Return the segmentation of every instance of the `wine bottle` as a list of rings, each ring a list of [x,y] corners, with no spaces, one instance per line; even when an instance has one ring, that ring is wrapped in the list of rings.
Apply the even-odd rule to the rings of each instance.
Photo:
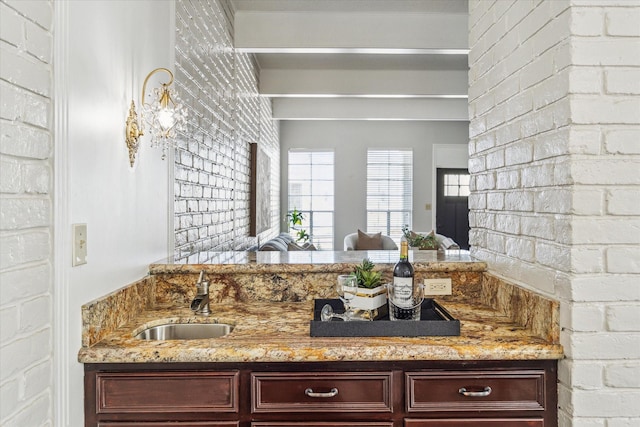
[[[401,242],[400,256],[399,261],[395,264],[393,272],[393,288],[394,302],[398,305],[412,305],[412,299],[414,287],[414,269],[412,265],[409,261],[408,252],[408,244],[405,240]]]

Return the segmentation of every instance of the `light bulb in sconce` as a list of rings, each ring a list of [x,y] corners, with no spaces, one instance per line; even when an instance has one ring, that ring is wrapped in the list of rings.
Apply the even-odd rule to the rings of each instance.
[[[174,115],[172,110],[166,108],[159,111],[158,116],[158,122],[163,131],[166,131],[172,128],[175,124],[175,120]]]
[[[157,68],[147,75],[143,84],[141,101],[142,109],[141,113],[142,121],[138,123],[133,102],[132,101],[133,119],[131,110],[127,119],[126,140],[128,146],[131,166],[134,164],[137,147],[137,139],[144,134],[145,123],[148,128],[151,140],[151,147],[162,147],[162,159],[165,159],[167,149],[174,146],[174,141],[178,131],[183,130],[186,123],[187,111],[180,101],[174,89],[170,87],[173,82],[173,75],[171,71],[165,68]],[[169,82],[161,84],[161,88],[157,86],[149,96],[150,99],[147,103],[146,94],[146,88],[149,78],[157,72],[166,72],[170,78]]]

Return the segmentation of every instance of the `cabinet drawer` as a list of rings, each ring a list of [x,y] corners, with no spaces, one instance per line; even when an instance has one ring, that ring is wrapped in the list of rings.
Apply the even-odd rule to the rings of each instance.
[[[406,382],[407,412],[444,411],[475,411],[479,410],[522,411],[541,411],[545,409],[545,370],[501,370],[499,371],[465,371],[443,372],[409,372],[405,373]]]
[[[99,422],[97,427],[239,427],[239,422],[231,421],[224,422],[208,421],[188,421],[178,422],[174,421],[160,422],[145,422],[137,421],[135,422]]]
[[[472,419],[405,419],[404,427],[409,427],[544,427],[543,419],[506,419],[502,418],[496,419],[480,419],[474,418]]]
[[[251,408],[253,413],[288,412],[392,412],[392,372],[358,372],[352,373],[342,372],[290,373],[284,372],[272,373],[251,373]]]
[[[98,373],[96,377],[96,410],[97,414],[116,413],[153,413],[198,412],[238,412],[238,372],[168,372],[111,373]]]
[[[342,421],[318,422],[310,422],[306,421],[302,422],[284,422],[271,421],[267,422],[253,422],[250,427],[393,427],[393,421],[383,422],[364,422]]]

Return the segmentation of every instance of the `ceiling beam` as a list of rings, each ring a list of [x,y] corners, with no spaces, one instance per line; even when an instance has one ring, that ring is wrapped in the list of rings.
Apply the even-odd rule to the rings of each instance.
[[[243,52],[286,52],[311,53],[326,52],[430,54],[437,53],[468,54],[467,26],[469,17],[465,14],[440,14],[408,12],[362,12],[306,11],[271,11],[239,10],[235,13],[234,30],[234,42],[237,49]]]
[[[333,96],[372,97],[448,97],[467,98],[468,79],[466,71],[454,70],[356,70],[279,69],[263,69],[260,73],[259,91],[261,95],[273,97],[281,96],[290,97],[329,97]]]
[[[468,104],[467,99],[442,99],[420,98],[394,99],[368,98],[274,98],[273,103],[273,118],[280,120],[412,120],[435,121],[468,121]]]

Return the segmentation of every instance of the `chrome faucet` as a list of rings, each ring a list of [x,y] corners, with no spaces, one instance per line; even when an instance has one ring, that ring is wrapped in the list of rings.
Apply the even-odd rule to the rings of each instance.
[[[208,315],[211,313],[209,305],[210,300],[209,293],[209,282],[204,279],[204,271],[201,271],[198,281],[196,284],[197,292],[195,297],[192,301],[190,307],[192,311],[199,315]]]

